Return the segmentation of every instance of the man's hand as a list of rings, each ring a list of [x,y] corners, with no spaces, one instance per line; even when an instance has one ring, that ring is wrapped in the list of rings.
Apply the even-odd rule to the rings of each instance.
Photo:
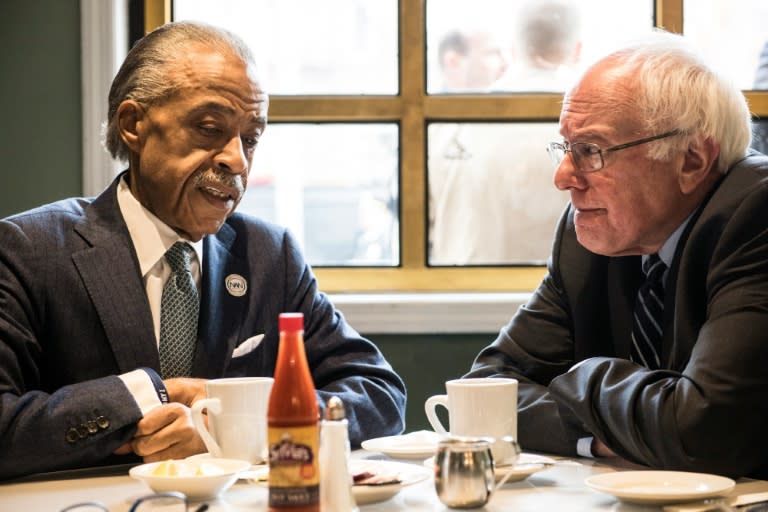
[[[206,448],[193,424],[189,407],[178,403],[170,403],[153,409],[142,419],[137,424],[137,430],[133,439],[130,444],[133,452],[143,457],[144,462],[152,462],[170,459],[180,459],[194,454],[206,452]]]
[[[193,403],[202,398],[206,398],[205,379],[189,378],[174,378],[163,380],[168,392],[170,402],[177,402],[191,408]]]
[[[120,455],[135,453],[143,457],[146,463],[174,458],[181,458],[198,453],[204,453],[206,449],[193,424],[189,407],[198,400],[206,397],[205,379],[183,378],[172,378],[164,381],[170,403],[153,409],[137,423],[137,430],[132,441],[119,447],[114,453]]]
[[[593,455],[597,457],[617,457],[617,454],[610,449],[605,444],[595,437],[592,444],[591,450]]]

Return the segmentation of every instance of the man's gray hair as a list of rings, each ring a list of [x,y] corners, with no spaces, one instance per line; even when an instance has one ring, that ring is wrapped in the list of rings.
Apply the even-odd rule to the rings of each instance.
[[[256,66],[252,52],[241,38],[228,30],[197,22],[181,21],[162,25],[142,38],[132,47],[115,77],[109,92],[107,120],[104,131],[104,144],[113,158],[127,162],[130,151],[121,138],[117,124],[116,113],[119,105],[125,100],[132,99],[147,107],[160,102],[172,95],[180,85],[173,80],[177,63],[189,48],[201,44],[223,54],[234,54],[248,65]]]
[[[718,170],[724,173],[736,162],[745,156],[751,141],[751,117],[745,97],[736,85],[707,64],[683,36],[658,30],[653,33],[614,53],[609,57],[617,60],[619,65],[617,69],[622,76],[631,76],[635,94],[630,101],[647,134],[656,134],[676,129],[685,135],[665,139],[649,146],[649,157],[658,160],[669,159],[674,151],[686,150],[691,137],[702,135],[721,145]]]

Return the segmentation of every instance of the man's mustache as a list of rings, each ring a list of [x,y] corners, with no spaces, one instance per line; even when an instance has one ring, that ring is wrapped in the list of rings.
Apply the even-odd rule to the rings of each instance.
[[[242,175],[236,175],[220,170],[210,168],[198,174],[197,181],[197,185],[213,185],[211,186],[221,185],[227,188],[236,190],[241,197],[245,190],[244,179]]]

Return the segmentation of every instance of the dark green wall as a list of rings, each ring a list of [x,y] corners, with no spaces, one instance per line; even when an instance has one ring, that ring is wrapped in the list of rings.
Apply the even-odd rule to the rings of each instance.
[[[374,334],[365,334],[368,338],[376,343],[389,361],[406,383],[408,394],[406,417],[406,432],[431,428],[424,413],[424,401],[431,395],[445,393],[444,381],[462,376],[468,371],[474,358],[480,350],[492,342],[498,333],[488,334],[380,335]],[[443,421],[447,426],[447,419],[441,414]]]
[[[82,186],[80,28],[79,0],[2,0],[0,6],[0,135],[0,217],[62,198],[81,195]]]

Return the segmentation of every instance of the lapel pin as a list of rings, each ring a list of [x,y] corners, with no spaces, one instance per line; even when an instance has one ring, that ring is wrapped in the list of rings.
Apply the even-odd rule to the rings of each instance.
[[[246,294],[247,288],[247,283],[244,277],[237,274],[229,274],[225,279],[225,284],[227,291],[233,296],[240,297]]]

